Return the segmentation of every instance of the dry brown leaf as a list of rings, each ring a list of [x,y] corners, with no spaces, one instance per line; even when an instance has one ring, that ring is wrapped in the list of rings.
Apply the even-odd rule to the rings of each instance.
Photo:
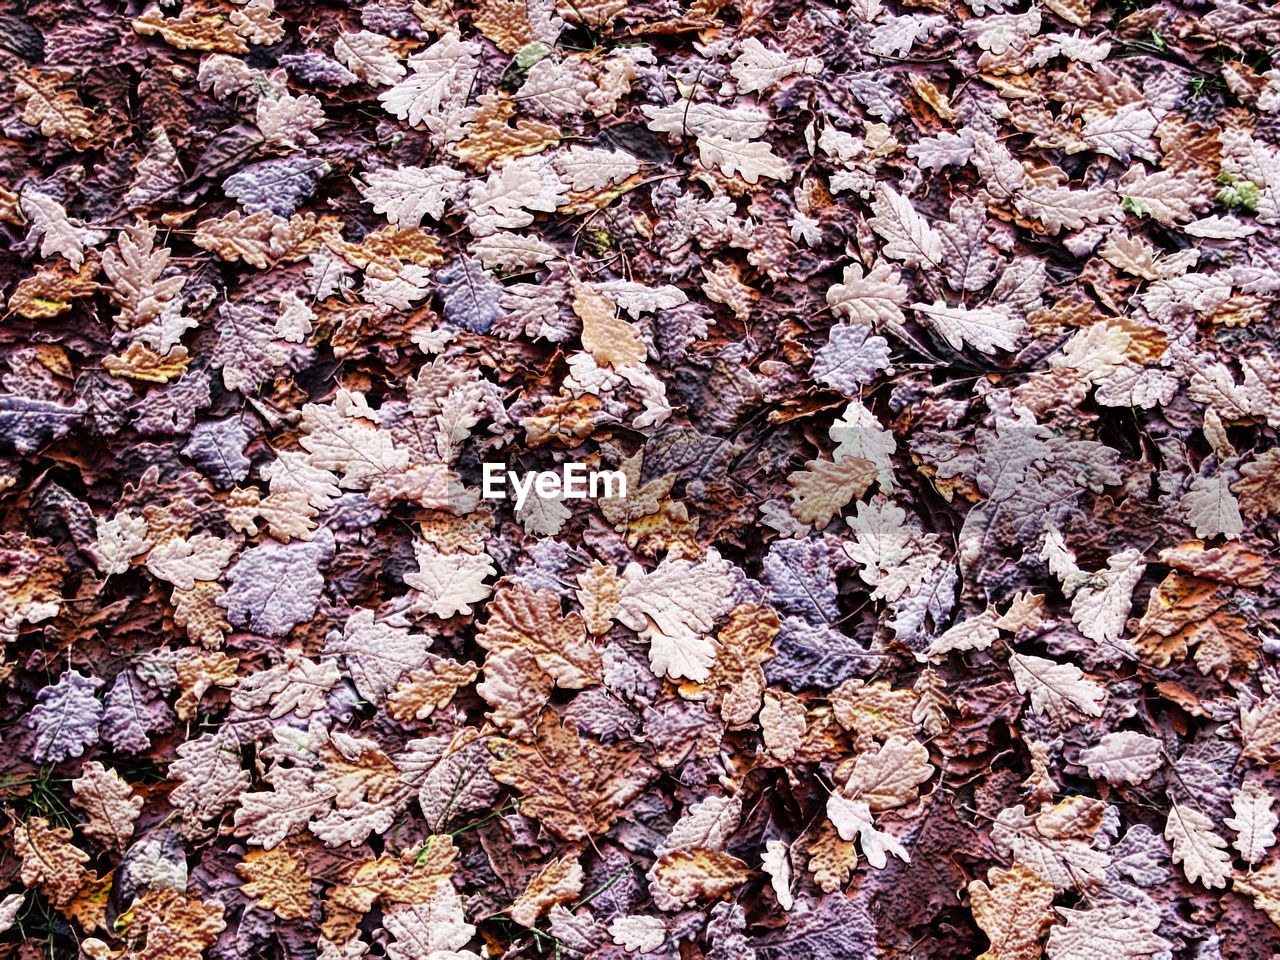
[[[514,54],[535,39],[525,0],[480,0],[472,14],[472,24],[505,54]]]
[[[842,726],[860,736],[883,740],[897,732],[914,730],[917,724],[913,717],[918,697],[913,690],[893,690],[887,681],[878,681],[868,684],[858,679],[851,679],[843,683],[832,692],[830,699],[837,720]]]
[[[183,374],[192,360],[185,347],[180,345],[171,349],[167,355],[161,356],[140,343],[134,341],[122,355],[103,357],[102,364],[113,376],[159,383],[165,383]]]
[[[35,276],[27,278],[18,283],[8,301],[8,308],[29,319],[43,319],[57,316],[72,309],[72,301],[91,296],[101,288],[94,280],[101,269],[101,262],[95,251],[86,251],[86,260],[77,271],[60,261],[51,268],[39,271]]]
[[[116,928],[127,941],[130,960],[201,960],[205,951],[216,942],[218,935],[226,927],[223,904],[215,900],[205,901],[168,888],[147,890],[116,922]]]
[[[420,848],[406,849],[402,857],[385,854],[379,857],[358,862],[343,872],[341,882],[332,888],[325,906],[327,916],[335,907],[334,918],[350,919],[341,912],[349,911],[357,920],[380,899],[386,905],[401,903],[425,903],[432,899],[440,885],[452,876],[458,851],[449,835],[431,835]]]
[[[227,53],[247,53],[249,49],[244,37],[232,26],[223,9],[204,0],[183,4],[180,17],[165,18],[157,6],[149,10],[132,23],[134,30],[142,36],[159,35],[167,43],[181,50],[217,51]]]
[[[862,754],[854,760],[850,771],[847,762],[837,769],[837,779],[844,780],[843,793],[851,799],[864,799],[874,811],[889,809],[910,803],[916,799],[920,785],[932,776],[934,768],[928,761],[928,749],[915,740],[895,733],[876,751]]]
[[[176,626],[185,627],[189,638],[207,649],[220,648],[231,628],[226,618],[226,610],[216,602],[226,592],[224,587],[215,581],[196,581],[191,590],[174,590],[172,596],[174,608],[173,619]]]
[[[516,110],[506,94],[482,94],[476,99],[480,105],[478,115],[469,128],[469,135],[452,149],[455,155],[477,171],[483,173],[496,163],[502,163],[518,157],[536,154],[561,140],[562,135],[557,127],[538,121],[518,119],[513,126],[509,123]]]
[[[770,608],[751,603],[744,603],[730,611],[727,623],[717,635],[720,648],[705,686],[721,690],[720,714],[727,724],[736,725],[748,723],[760,708],[766,679],[761,664],[774,657],[773,640],[779,629],[778,615]]]
[[[567,20],[585,25],[592,28],[605,27],[626,8],[626,0],[557,0],[556,13]]]
[[[1242,478],[1231,486],[1231,490],[1238,495],[1241,511],[1246,517],[1255,518],[1280,513],[1280,449],[1271,449],[1261,453],[1253,460],[1241,467]]]
[[[830,893],[844,886],[850,879],[858,861],[855,842],[841,839],[835,827],[827,817],[821,817],[815,828],[817,836],[808,848],[809,857],[808,870],[813,876],[814,883],[824,892]]]
[[[143,806],[143,797],[133,795],[133,788],[119,776],[115,770],[109,770],[96,760],[84,763],[80,777],[72,781],[71,786],[75,796],[71,802],[86,813],[90,819],[81,827],[84,833],[116,848],[122,850],[134,832],[134,824]]]
[[[180,720],[189,720],[195,717],[199,701],[210,688],[215,685],[226,687],[236,685],[239,660],[226,657],[222,652],[216,652],[182,661],[176,667],[177,679],[182,692],[174,706]]]
[[[458,690],[472,683],[479,674],[479,667],[473,662],[461,663],[451,660],[438,660],[431,663],[431,669],[412,669],[387,698],[387,712],[395,719],[402,721],[427,719],[434,711],[447,705]]]
[[[650,891],[657,906],[664,910],[673,910],[699,899],[709,899],[718,897],[746,881],[750,873],[747,864],[735,857],[719,851],[699,847],[665,854],[657,860],[650,872]]]
[[[1055,893],[1053,887],[1041,880],[1038,874],[1028,866],[1016,862],[1010,869],[992,868],[988,873],[988,882],[972,881],[968,887],[974,919],[988,937],[991,946],[978,960],[1038,960],[1042,951],[1041,940],[1055,918],[1051,904]]]
[[[554,680],[540,668],[534,655],[526,648],[513,646],[488,654],[483,666],[484,680],[476,686],[476,693],[494,708],[485,715],[490,721],[506,730],[511,737],[521,740],[532,740],[542,712],[554,688]]]
[[[869,460],[843,455],[838,461],[812,460],[805,464],[805,470],[794,473],[787,479],[791,487],[791,513],[800,523],[811,524],[820,531],[852,501],[860,498],[879,475],[879,468]]]
[[[1233,882],[1235,890],[1253,897],[1254,906],[1265,914],[1276,926],[1280,927],[1280,860],[1275,860],[1264,869],[1245,875],[1236,874]]]
[[[269,910],[284,920],[310,917],[312,904],[311,877],[304,860],[295,855],[288,844],[281,844],[270,850],[252,850],[245,857],[244,861],[236,865],[236,872],[245,883],[240,887],[245,896],[253,898],[262,909]]]
[[[608,830],[622,806],[644,786],[653,771],[639,762],[638,752],[626,745],[609,748],[580,738],[572,721],[562,721],[555,710],[544,712],[534,742],[527,744],[494,738],[488,745],[494,759],[489,762],[490,771],[497,780],[521,792],[520,812],[540,821],[552,833],[564,840],[577,841]]]
[[[947,712],[953,705],[946,693],[946,684],[940,675],[930,667],[925,667],[911,691],[920,698],[912,710],[911,720],[919,724],[923,730],[931,736],[940,736],[949,726]]]
[[[1103,821],[1106,805],[1097,799],[1084,796],[1071,796],[1050,807],[1044,807],[1034,818],[1036,828],[1044,836],[1051,839],[1077,839],[1086,840],[1094,834]]]
[[[512,919],[526,927],[533,927],[540,916],[554,905],[572,902],[583,889],[584,873],[576,855],[569,855],[552,860],[533,877],[524,891],[507,910]]]
[[[578,589],[576,596],[583,609],[582,616],[588,630],[593,634],[598,635],[606,632],[610,629],[620,605],[623,582],[612,566],[608,566],[595,559],[591,566],[577,576]]]
[[[37,885],[53,906],[61,907],[70,903],[76,895],[86,872],[84,864],[92,858],[72,843],[72,831],[61,827],[55,828],[44,818],[34,817],[26,821],[15,823],[13,829],[14,850],[22,863],[20,874],[22,882],[28,886]]]
[[[1134,641],[1144,658],[1157,666],[1164,667],[1174,660],[1182,660],[1186,655],[1188,637],[1196,625],[1207,619],[1226,602],[1225,597],[1218,596],[1219,583],[1174,571],[1151,594],[1142,620],[1130,623]]]
[[[646,359],[647,350],[633,325],[617,317],[615,305],[588,284],[574,283],[573,311],[583,322],[582,344],[600,366],[616,367],[635,365]]]
[[[70,71],[41,71],[31,67],[28,71],[15,71],[12,77],[15,84],[15,98],[26,103],[21,120],[32,126],[39,125],[41,134],[47,137],[61,135],[73,140],[91,140],[93,136],[92,124],[93,112],[81,103],[76,92],[62,88],[75,74]]]
[[[600,682],[601,672],[600,656],[588,634],[582,617],[576,613],[562,614],[560,596],[549,590],[533,590],[521,584],[499,587],[488,603],[489,619],[482,624],[476,635],[477,643],[493,653],[521,647],[532,653],[540,668],[555,679],[558,686],[567,689],[580,689]]]
[[[804,740],[807,727],[806,709],[798,697],[784,691],[768,689],[764,694],[759,714],[762,737],[766,747],[776,760],[786,762],[794,756]]]
[[[65,917],[81,926],[86,933],[96,930],[110,931],[107,921],[107,913],[113,885],[113,873],[109,872],[100,878],[94,871],[87,871],[74,898],[67,904],[58,908]]]

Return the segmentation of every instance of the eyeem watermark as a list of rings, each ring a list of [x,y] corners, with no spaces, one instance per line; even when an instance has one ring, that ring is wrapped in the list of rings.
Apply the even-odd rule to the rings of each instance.
[[[626,497],[627,493],[627,477],[622,471],[590,471],[585,463],[565,463],[559,471],[536,471],[519,475],[506,469],[505,464],[486,462],[482,465],[482,495],[484,499],[508,499],[507,487],[514,491],[516,510],[522,509],[531,493],[543,499],[590,499]]]

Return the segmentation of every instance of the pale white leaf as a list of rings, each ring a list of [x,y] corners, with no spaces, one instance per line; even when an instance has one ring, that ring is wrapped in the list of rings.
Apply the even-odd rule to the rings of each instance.
[[[420,607],[433,616],[444,619],[460,614],[471,615],[471,603],[487,599],[493,588],[483,581],[496,573],[492,559],[487,553],[472,554],[460,549],[452,554],[443,554],[431,543],[416,541],[414,547],[419,570],[404,575],[404,583],[422,593],[421,601],[414,605]]]
[[[1130,612],[1133,589],[1141,579],[1146,568],[1141,552],[1134,547],[1108,558],[1108,569],[1092,574],[1077,590],[1072,599],[1072,618],[1084,636],[1098,643],[1115,643],[1121,636]]]
[[[1234,816],[1223,820],[1224,826],[1236,832],[1237,836],[1232,845],[1249,864],[1256,864],[1264,858],[1268,849],[1276,844],[1276,828],[1280,818],[1271,809],[1274,799],[1260,779],[1250,777],[1245,780],[1241,787],[1232,791],[1232,805]]]
[[[1163,749],[1159,740],[1134,731],[1118,731],[1105,734],[1098,744],[1081,752],[1079,762],[1087,768],[1090,778],[1104,777],[1112,786],[1127,783],[1141,783],[1150,778],[1163,764]]]
[[[667,925],[660,917],[649,915],[632,915],[617,918],[611,922],[608,928],[615,944],[621,946],[628,952],[650,953],[661,948],[667,938]]]
[[[1084,678],[1083,672],[1073,664],[1056,662],[1035,656],[1013,653],[1009,661],[1018,691],[1030,695],[1032,710],[1042,715],[1057,719],[1067,719],[1072,707],[1089,716],[1102,716],[1102,703],[1106,698],[1106,690],[1093,682]]]
[[[909,854],[901,842],[890,834],[876,829],[868,802],[851,800],[836,792],[828,797],[827,814],[842,839],[849,841],[860,839],[864,855],[872,866],[883,869],[887,863],[887,854],[891,853],[905,862],[910,862]]]
[[[1197,537],[1209,538],[1221,535],[1229,539],[1238,539],[1243,531],[1244,525],[1238,501],[1230,488],[1233,479],[1223,465],[1211,476],[1198,475],[1193,479],[1189,488],[1180,501],[1181,508],[1194,529]]]
[[[700,682],[707,679],[718,648],[718,642],[708,634],[718,616],[727,611],[734,588],[733,566],[712,547],[703,562],[695,564],[687,560],[666,558],[654,571],[647,573],[634,561],[622,572],[623,588],[617,619],[650,643],[650,663],[655,676],[685,677]]]
[[[761,92],[768,89],[787,77],[799,74],[818,74],[824,69],[823,61],[816,57],[790,58],[783,54],[770,50],[756,37],[747,37],[742,44],[741,53],[730,66],[730,71],[741,93]]]
[[[364,82],[373,86],[381,86],[395,83],[405,76],[405,68],[390,50],[390,37],[364,30],[357,33],[341,35],[334,43],[335,57]]]
[[[1174,802],[1169,811],[1164,836],[1173,843],[1172,860],[1177,864],[1181,864],[1189,882],[1200,882],[1210,889],[1225,886],[1232,872],[1231,857],[1224,851],[1228,843],[1214,832],[1212,820],[1196,809]]]
[[[794,903],[793,896],[790,888],[791,870],[788,855],[788,845],[782,840],[771,840],[766,843],[766,848],[762,858],[762,870],[770,876],[771,886],[783,911],[790,911]]]
[[[622,182],[639,171],[639,162],[633,155],[621,150],[610,150],[573,145],[553,158],[553,162],[573,191],[578,192],[601,190],[612,184]]]
[[[1066,922],[1051,927],[1047,948],[1048,960],[1134,960],[1167,953],[1174,945],[1155,932],[1163,920],[1160,914],[1146,905],[1125,901],[1108,901],[1095,904],[1091,909],[1079,910],[1060,907],[1056,909]]]
[[[790,164],[774,155],[768,142],[737,140],[709,134],[697,138],[701,161],[704,165],[717,167],[726,176],[740,175],[746,182],[753,184],[764,178],[787,181],[791,178],[793,171]]]
[[[1026,329],[1025,321],[1004,304],[974,308],[952,307],[940,302],[931,305],[920,303],[913,304],[912,308],[957,351],[967,344],[984,353],[991,353],[998,349],[1008,351],[1013,350],[1019,338]]]

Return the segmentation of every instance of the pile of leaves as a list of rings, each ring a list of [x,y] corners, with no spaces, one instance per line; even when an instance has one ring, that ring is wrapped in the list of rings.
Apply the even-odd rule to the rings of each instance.
[[[1280,917],[1275,795],[1280,782],[1280,580],[1272,564],[1280,510],[1280,383],[1275,308],[1280,276],[1280,7],[1256,3],[1057,0],[382,0],[41,0],[0,3],[0,297],[0,669],[2,956],[158,960],[552,957],[738,960],[1272,958]],[[482,499],[482,463],[530,473],[573,462],[626,475],[626,493],[594,499]]]

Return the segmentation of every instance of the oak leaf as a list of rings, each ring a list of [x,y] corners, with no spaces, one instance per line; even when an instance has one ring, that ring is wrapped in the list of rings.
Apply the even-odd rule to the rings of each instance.
[[[94,136],[92,128],[93,112],[83,105],[75,91],[64,89],[64,84],[74,76],[71,71],[54,71],[44,72],[31,67],[28,72],[17,71],[13,74],[15,99],[26,102],[22,118],[24,123],[40,127],[41,134],[46,137],[61,135],[71,140],[91,140]]]
[[[766,680],[761,664],[777,655],[772,642],[779,629],[778,616],[772,609],[746,602],[729,611],[727,623],[717,635],[719,650],[706,685],[721,690],[720,715],[730,726],[750,722],[761,706]]]
[[[1264,858],[1266,851],[1276,843],[1276,827],[1280,819],[1271,809],[1274,799],[1260,780],[1250,777],[1245,780],[1241,787],[1232,791],[1232,807],[1234,816],[1223,821],[1225,826],[1238,834],[1232,845],[1247,863],[1256,864]]]
[[[994,867],[988,872],[988,882],[976,880],[968,885],[974,919],[988,936],[991,945],[979,960],[1037,960],[1041,952],[1041,938],[1053,922],[1054,914],[1051,905],[1054,895],[1053,887],[1043,881],[1035,871],[1023,864],[1016,863],[1009,869]]]
[[[1213,822],[1200,811],[1174,801],[1170,807],[1163,836],[1173,843],[1172,859],[1174,863],[1181,864],[1189,882],[1200,882],[1210,889],[1224,886],[1231,875],[1231,858],[1224,850],[1228,844],[1213,829]]]
[[[218,935],[226,927],[223,904],[216,900],[202,901],[198,896],[188,897],[184,892],[166,888],[144,892],[116,921],[116,929],[122,933],[129,947],[129,955],[142,960],[201,960],[205,951],[217,941]]]
[[[805,470],[794,473],[787,479],[791,487],[791,513],[800,523],[812,524],[820,531],[853,500],[860,498],[878,477],[878,468],[870,461],[855,457],[844,456],[838,461],[812,460],[805,463]]]
[[[530,880],[525,890],[512,904],[507,911],[513,920],[526,927],[532,927],[543,913],[554,905],[572,902],[583,889],[584,874],[576,855],[569,855],[552,860]]]
[[[532,590],[522,584],[500,587],[486,607],[490,615],[476,634],[476,641],[487,650],[495,652],[519,647],[530,651],[542,669],[556,680],[557,685],[566,689],[580,689],[600,682],[601,666],[599,654],[587,633],[582,617],[575,613],[562,614],[560,597],[548,590]]]
[[[1164,748],[1159,740],[1134,731],[1118,731],[1104,734],[1098,744],[1081,752],[1079,760],[1087,769],[1091,777],[1103,777],[1115,786],[1124,783],[1141,783],[1148,779],[1164,764]]]
[[[75,896],[86,871],[84,864],[91,859],[89,855],[71,843],[72,833],[68,828],[53,827],[45,818],[34,817],[26,821],[14,824],[13,833],[14,850],[21,862],[20,878],[26,886],[38,885],[53,906],[60,907],[69,904]]]
[[[90,820],[82,826],[83,832],[121,850],[132,835],[135,822],[144,804],[142,796],[133,796],[133,788],[114,770],[109,770],[97,761],[89,761],[83,765],[80,777],[71,782],[74,798],[71,802],[87,814]]]
[[[251,850],[242,862],[236,865],[236,872],[245,883],[240,887],[244,895],[253,898],[262,909],[270,910],[283,920],[304,918],[310,915],[312,902],[310,874],[305,863],[286,845],[279,845],[270,850]]]
[[[484,580],[496,572],[491,558],[486,553],[472,554],[462,551],[451,554],[443,554],[431,543],[415,542],[414,547],[418,570],[404,575],[405,584],[421,593],[420,607],[436,618],[446,619],[459,614],[471,614],[471,604],[489,598],[492,588]]]
[[[716,898],[746,881],[749,875],[747,864],[737,858],[725,853],[704,848],[692,848],[662,855],[649,872],[651,894],[657,907],[666,911],[676,910],[698,899]]]
[[[476,687],[476,693],[495,709],[485,715],[495,724],[507,730],[510,736],[519,740],[531,740],[543,708],[547,703],[556,682],[539,667],[534,655],[526,647],[510,646],[489,654],[484,663],[485,680]]]
[[[664,559],[654,571],[647,573],[634,561],[621,574],[624,582],[617,618],[648,641],[650,664],[656,676],[684,677],[699,682],[707,680],[716,657],[717,643],[707,635],[717,617],[726,610],[733,590],[729,564],[712,548],[703,562],[695,564],[681,559]]]
[[[646,357],[647,351],[636,330],[631,324],[617,317],[615,305],[588,284],[574,283],[573,311],[583,322],[582,339],[583,346],[601,366],[619,367],[637,364]]]
[[[1109,960],[1113,958],[1139,958],[1161,953],[1171,948],[1170,942],[1155,932],[1161,921],[1158,913],[1147,907],[1121,901],[1104,901],[1087,910],[1057,908],[1057,912],[1067,922],[1055,924],[1051,930],[1047,944],[1048,960]]]
[[[1062,664],[1039,657],[1015,653],[1010,656],[1009,662],[1019,691],[1030,696],[1032,709],[1039,714],[1053,718],[1066,718],[1073,709],[1090,716],[1102,716],[1101,702],[1107,698],[1106,690],[1084,677],[1083,671],[1072,664]]]
[[[638,763],[637,753],[622,747],[609,749],[580,738],[575,723],[561,720],[555,710],[544,711],[532,744],[494,738],[488,745],[493,758],[488,765],[493,775],[499,781],[521,791],[520,812],[540,821],[548,830],[564,840],[577,841],[606,831],[619,813],[620,806],[641,789],[651,773],[645,765]]]
[[[916,799],[920,785],[932,776],[934,768],[928,761],[928,749],[915,740],[896,733],[875,751],[862,754],[854,762],[852,770],[843,784],[842,791],[847,798],[864,800],[875,811],[890,809],[910,803]]]
[[[412,669],[387,697],[387,713],[399,721],[427,719],[435,710],[445,707],[459,690],[471,684],[479,674],[479,669],[473,662],[461,663],[451,660],[432,660],[429,669]]]

